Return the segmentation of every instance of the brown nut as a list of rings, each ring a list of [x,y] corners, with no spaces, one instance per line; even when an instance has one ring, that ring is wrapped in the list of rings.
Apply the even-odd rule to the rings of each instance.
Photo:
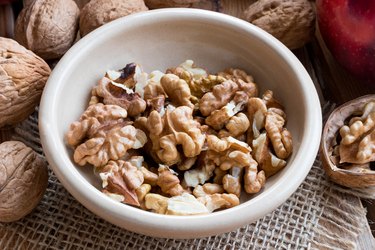
[[[145,4],[151,9],[161,8],[176,7],[191,7],[192,5],[193,4],[198,2],[201,0],[145,0]]]
[[[359,114],[361,115],[366,104],[371,102],[375,102],[375,95],[366,95],[350,101],[335,109],[328,118],[323,130],[321,146],[321,156],[324,168],[329,177],[335,182],[341,185],[349,187],[362,188],[373,186],[375,186],[375,171],[371,170],[370,166],[370,162],[363,164],[343,163],[339,163],[340,157],[336,155],[337,147],[341,147],[341,143],[338,139],[339,130],[344,126],[346,121],[350,119],[354,115]],[[371,135],[371,130],[357,139],[360,140],[352,143],[359,143],[359,141],[367,135]],[[358,150],[354,150],[353,153],[356,154]]]
[[[31,212],[35,208],[42,198],[46,189],[48,182],[48,171],[46,162],[40,157],[30,148],[25,145],[21,142],[15,141],[8,141],[0,144],[0,222],[10,222],[18,220]]]
[[[125,16],[138,12],[148,10],[143,0],[125,0],[127,1],[119,0],[92,0],[85,5],[81,11],[79,25],[80,29],[80,33],[82,37],[84,36],[93,30],[111,21],[119,18]]]
[[[315,27],[315,13],[313,7],[313,3],[307,0],[259,0],[251,5],[244,11],[243,18],[247,21],[261,28],[271,34],[285,44],[290,49],[295,49],[301,47],[310,40],[314,33]]]
[[[18,16],[15,28],[15,37],[18,42],[45,59],[54,59],[59,58],[71,47],[75,40],[78,28],[79,8],[73,0],[51,0],[47,1],[43,0],[35,0],[25,7]]]
[[[34,111],[35,107],[39,102],[43,89],[50,73],[50,68],[41,58],[37,56],[31,51],[26,49],[13,40],[0,37],[0,127],[8,125],[13,125],[24,120]]]

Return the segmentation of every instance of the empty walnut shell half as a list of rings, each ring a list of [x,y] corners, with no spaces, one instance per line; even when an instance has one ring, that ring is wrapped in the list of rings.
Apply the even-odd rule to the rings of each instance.
[[[343,186],[355,188],[363,188],[375,186],[375,172],[371,168],[374,162],[369,162],[364,164],[346,163],[340,163],[340,154],[337,153],[337,148],[341,140],[340,130],[344,125],[348,125],[349,120],[354,116],[359,118],[362,115],[365,105],[371,102],[375,102],[375,95],[366,95],[350,101],[335,109],[331,114],[326,122],[323,130],[321,146],[321,157],[324,168],[331,180]],[[369,135],[371,132],[367,132]]]

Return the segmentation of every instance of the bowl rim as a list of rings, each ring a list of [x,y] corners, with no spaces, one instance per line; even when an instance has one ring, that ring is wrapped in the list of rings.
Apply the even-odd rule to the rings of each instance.
[[[304,67],[291,51],[275,38],[259,28],[240,19],[224,14],[205,10],[182,8],[170,8],[142,12],[123,17],[106,24],[91,32],[71,47],[58,63],[52,72],[47,82],[42,95],[39,112],[39,127],[42,146],[47,160],[59,180],[74,198],[95,214],[111,223],[135,232],[151,236],[170,238],[193,238],[214,235],[230,231],[259,219],[275,209],[288,199],[297,189],[306,177],[312,166],[319,148],[322,125],[322,118],[319,98],[313,82]],[[310,128],[303,131],[305,138],[301,140],[299,152],[293,161],[293,165],[306,166],[305,168],[295,167],[293,171],[287,171],[281,179],[260,196],[255,197],[248,201],[236,207],[206,215],[190,216],[175,216],[155,214],[116,202],[105,196],[81,176],[69,158],[59,153],[62,148],[66,147],[64,142],[52,139],[57,132],[55,117],[53,110],[56,105],[54,97],[58,95],[58,88],[62,83],[64,74],[69,74],[69,64],[77,58],[80,50],[84,49],[91,41],[107,32],[116,32],[116,27],[126,26],[141,20],[143,22],[148,18],[172,18],[201,18],[205,20],[214,21],[219,25],[230,25],[234,28],[238,28],[250,34],[265,43],[288,64],[296,78],[300,81],[306,103],[306,113],[303,121]],[[251,213],[247,209],[251,203],[252,209]],[[278,190],[276,198],[274,195],[274,189]],[[312,152],[304,156],[303,152]]]

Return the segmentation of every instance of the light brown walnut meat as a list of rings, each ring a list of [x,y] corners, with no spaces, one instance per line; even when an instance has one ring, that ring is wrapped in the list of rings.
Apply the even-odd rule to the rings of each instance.
[[[30,213],[38,204],[42,198],[46,189],[48,182],[48,172],[47,163],[40,157],[33,150],[22,143],[17,141],[8,141],[0,144],[0,222],[10,222],[18,220]]]
[[[202,115],[207,116],[211,114],[212,112],[221,108],[227,104],[232,98],[237,90],[238,90],[238,85],[234,82],[230,80],[227,80],[222,83],[217,85],[213,87],[212,92],[209,92],[203,95],[199,102],[199,108],[202,114]]]
[[[236,195],[238,197],[240,197],[242,186],[243,168],[244,167],[235,165],[231,167],[230,172],[224,176],[222,181],[224,190],[228,193]]]
[[[257,86],[254,82],[254,81],[253,77],[249,75],[244,71],[240,69],[238,69],[230,68],[218,73],[218,76],[220,76],[226,79],[231,80],[235,82],[239,85],[241,90],[245,92],[248,96],[249,97],[254,97],[258,95],[258,90]]]
[[[66,140],[68,144],[75,148],[74,155],[74,161],[82,166],[89,163],[97,167],[105,165],[110,160],[117,160],[124,156],[129,149],[137,149],[142,147],[147,141],[147,137],[143,131],[127,124],[130,122],[124,120],[127,115],[126,110],[116,105],[110,105],[96,104],[88,107],[88,109],[84,112],[79,121],[73,123],[70,129],[66,135]]]
[[[216,210],[226,208],[230,208],[239,205],[240,202],[238,197],[236,195],[232,194],[222,193],[224,194],[214,194],[208,195],[201,197],[198,198],[198,201],[205,205],[210,212],[212,212]]]
[[[367,104],[366,104],[364,108],[363,113],[361,117],[355,117],[350,120],[350,122],[349,126],[345,125],[340,128],[340,134],[342,138],[341,143],[341,144],[348,145],[354,142],[362,136],[369,131],[374,129],[375,127],[375,102],[371,102]]]
[[[198,197],[203,197],[207,195],[218,194],[224,193],[225,191],[222,185],[217,184],[213,183],[206,183],[203,185],[198,185],[194,188],[193,193],[195,197],[200,198]]]
[[[223,128],[229,121],[235,115],[239,112],[242,111],[245,106],[247,102],[246,98],[242,99],[241,99],[237,102],[233,100],[223,107],[221,109],[213,111],[205,120],[206,124],[210,126],[216,130],[219,130]]]
[[[262,99],[255,97],[248,99],[247,108],[247,115],[249,119],[250,124],[249,128],[247,132],[247,142],[251,145],[253,140],[259,137],[261,131],[264,127],[267,110],[266,104],[262,101]]]
[[[168,97],[174,106],[187,106],[190,108],[194,108],[194,106],[190,100],[191,96],[191,92],[190,91],[189,86],[186,81],[173,74],[166,74],[161,78],[160,83]]]
[[[119,0],[92,0],[84,6],[81,11],[79,24],[80,28],[80,33],[82,37],[84,36],[93,30],[111,21],[130,14],[148,10],[148,9],[143,0],[125,0],[127,1]]]
[[[250,5],[244,12],[243,18],[247,21],[261,28],[271,34],[285,44],[288,48],[293,49],[301,47],[313,37],[315,28],[315,14],[312,1],[306,0],[260,0]]]
[[[205,138],[200,129],[200,124],[194,120],[192,114],[193,110],[186,106],[181,106],[171,110],[167,109],[165,114],[163,117],[157,112],[153,110],[147,120],[147,127],[149,131],[149,136],[152,142],[153,146],[152,150],[161,162],[167,165],[172,165],[181,161],[180,153],[183,153],[185,157],[194,157],[200,154],[205,140]],[[182,148],[182,152],[179,152],[177,147],[180,144]]]
[[[201,0],[145,0],[145,4],[151,9],[161,8],[176,7],[191,7],[193,3],[197,3]]]
[[[258,171],[258,163],[254,160],[253,160],[250,165],[249,165],[245,167],[244,180],[244,188],[246,192],[251,194],[254,193],[258,193],[265,184],[266,180],[266,178],[264,170]]]
[[[92,99],[90,105],[96,103],[93,98],[99,102],[101,101],[105,104],[117,105],[127,110],[129,116],[136,116],[143,112],[146,108],[146,102],[141,98],[139,94],[134,92],[133,90],[128,88],[124,85],[115,83],[108,78],[104,76],[99,82],[97,86],[93,88],[92,93]]]
[[[282,110],[278,109],[274,109],[272,108],[267,111],[265,122],[265,128],[273,146],[274,150],[278,158],[284,159],[288,158],[292,151],[292,137],[290,132],[284,127],[286,119],[286,115]]]
[[[202,152],[199,156],[195,168],[189,170],[184,172],[184,180],[187,186],[190,187],[195,187],[200,184],[204,184],[207,180],[211,178],[215,169],[215,165],[213,161],[210,157],[206,152]]]
[[[13,40],[0,37],[0,128],[9,125],[14,125],[26,119],[35,109],[35,107],[39,102],[43,89],[51,71],[49,67],[41,58],[37,56],[31,51],[26,49]]]
[[[136,191],[143,183],[144,179],[142,172],[134,166],[128,162],[121,160],[116,161],[109,161],[108,164],[101,168],[97,169],[102,180],[103,193],[114,199],[124,203],[136,206],[140,205]]]
[[[159,174],[157,185],[161,188],[162,192],[163,192],[172,196],[176,196],[180,195],[185,191],[181,185],[180,186],[180,181],[178,178],[167,166],[161,165],[158,170]]]
[[[245,133],[248,129],[250,125],[250,123],[248,117],[243,113],[241,112],[235,115],[236,116],[231,117],[227,124],[225,126],[226,130],[227,128],[227,133],[225,137],[232,136],[232,137],[236,137],[241,135]]]
[[[258,138],[253,141],[253,155],[254,159],[258,162],[259,166],[260,169],[264,171],[267,178],[273,175],[279,171],[284,167],[286,166],[286,161],[277,157],[271,152],[269,140],[269,139],[264,131]]]
[[[15,30],[15,37],[18,42],[34,52],[38,55],[45,59],[54,59],[59,58],[71,47],[75,40],[78,28],[79,8],[73,0],[34,0],[22,10],[17,19]]]
[[[339,131],[342,138],[339,147],[340,163],[347,163],[364,164],[375,160],[375,116],[375,102],[369,102],[364,106],[362,115],[353,117],[350,121],[348,125],[342,126]]]
[[[203,116],[207,116],[216,110],[220,109],[233,100],[235,103],[246,102],[250,98],[257,94],[257,87],[252,81],[248,82],[232,77],[234,80],[227,80],[213,87],[211,92],[205,93],[199,101],[199,109]]]
[[[184,80],[188,83],[191,93],[194,98],[200,98],[206,93],[212,90],[214,86],[223,82],[226,80],[224,77],[216,75],[209,75],[207,71],[201,68],[195,66],[193,60],[188,60],[175,68],[171,68],[167,69],[167,73],[171,73],[176,75],[180,78]]]

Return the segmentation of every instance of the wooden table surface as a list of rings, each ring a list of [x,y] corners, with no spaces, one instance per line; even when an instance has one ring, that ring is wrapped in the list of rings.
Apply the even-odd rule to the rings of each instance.
[[[371,85],[362,83],[350,75],[341,67],[337,63],[332,57],[326,48],[320,36],[318,30],[314,39],[303,48],[293,51],[305,66],[316,86],[322,102],[329,101],[338,105],[363,95],[375,93],[375,83]],[[374,249],[375,243],[373,235],[375,235],[375,206],[374,201],[367,201],[363,200],[362,203],[368,210],[368,216],[369,225],[366,231],[358,238],[358,244],[360,249]],[[13,14],[11,5],[0,5],[0,36],[13,37],[12,25],[6,26],[4,20],[12,18]],[[13,129],[6,129],[0,130],[0,142],[9,139]],[[12,6],[18,8],[20,3]]]

